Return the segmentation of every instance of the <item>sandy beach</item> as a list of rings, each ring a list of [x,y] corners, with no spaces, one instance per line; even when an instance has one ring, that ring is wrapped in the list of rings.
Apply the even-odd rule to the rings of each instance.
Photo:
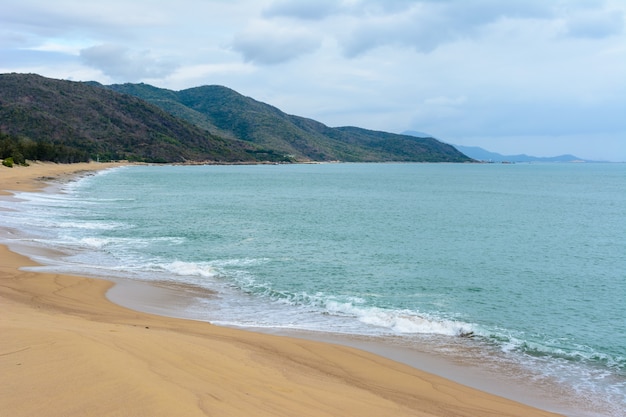
[[[440,377],[382,357],[346,346],[219,327],[206,323],[147,314],[116,305],[106,298],[106,292],[113,284],[107,281],[89,278],[23,271],[19,267],[34,265],[33,261],[0,245],[0,385],[0,416],[375,416],[552,416],[557,415],[461,385]],[[37,163],[28,167],[0,168],[0,194],[10,195],[10,191],[34,191],[44,188],[52,180],[115,166],[111,164],[85,164],[65,165]]]

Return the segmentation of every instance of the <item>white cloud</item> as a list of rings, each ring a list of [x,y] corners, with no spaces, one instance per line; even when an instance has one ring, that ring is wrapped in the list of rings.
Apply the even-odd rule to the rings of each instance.
[[[42,43],[36,46],[24,49],[35,51],[50,52],[56,52],[69,55],[79,55],[81,50],[88,46],[88,42],[82,41],[78,41],[68,42],[67,40],[50,38],[46,40]]]
[[[128,48],[121,46],[109,44],[104,44],[80,50],[80,57],[87,65],[100,70],[106,75],[114,79],[121,81],[137,81],[146,78],[162,78],[172,73],[176,67],[176,63],[155,57],[148,51],[133,51]]]

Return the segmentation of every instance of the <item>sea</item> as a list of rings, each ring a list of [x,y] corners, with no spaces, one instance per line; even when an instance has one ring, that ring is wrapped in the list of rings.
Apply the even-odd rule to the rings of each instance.
[[[404,351],[397,358],[410,362],[411,352],[448,363],[469,380],[488,380],[486,387],[510,386],[511,397],[573,416],[626,416],[626,163],[445,164],[395,163],[377,164],[334,164],[161,166],[126,166],[56,184],[44,193],[21,192],[0,201],[0,226],[6,230],[0,240],[44,265],[33,269],[110,278],[118,282],[142,282],[196,290],[183,292],[187,302],[161,306],[169,315],[206,321],[218,325],[360,344]]]

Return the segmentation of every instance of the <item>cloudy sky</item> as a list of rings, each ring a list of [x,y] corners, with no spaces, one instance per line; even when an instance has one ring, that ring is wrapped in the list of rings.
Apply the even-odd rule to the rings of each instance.
[[[313,118],[333,127],[349,125],[398,133],[408,130],[426,132],[448,143],[479,146],[501,153],[526,153],[543,157],[571,153],[584,158],[626,161],[626,1],[620,0],[158,0],[0,0],[0,72],[37,73],[48,77],[81,81],[94,80],[104,83],[142,82],[175,90],[216,83],[275,106],[288,113]]]

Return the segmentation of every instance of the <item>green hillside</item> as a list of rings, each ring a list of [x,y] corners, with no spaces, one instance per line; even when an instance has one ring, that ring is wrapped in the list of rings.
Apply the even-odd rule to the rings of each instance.
[[[272,106],[242,95],[231,89],[221,86],[204,86],[178,91],[157,88],[144,84],[118,84],[105,87],[115,91],[133,95],[148,101],[177,116],[217,134],[246,141],[293,156],[299,160],[326,161],[334,160],[358,162],[405,161],[453,162],[466,162],[472,160],[451,146],[431,138],[416,138],[412,136],[367,130],[353,127],[332,128],[314,120],[287,114]]]
[[[37,75],[5,74],[0,76],[0,132],[4,134],[2,142],[6,151],[10,138],[19,150],[28,152],[39,145],[74,151],[79,157],[74,159],[127,160],[153,162],[213,161],[220,162],[255,162],[263,153],[258,147],[245,142],[225,139],[212,134],[141,99],[84,83],[49,79]],[[45,159],[73,162],[60,156]]]
[[[419,138],[351,127],[332,128],[314,120],[287,114],[276,108],[221,86],[206,86],[177,91],[163,89],[144,84],[128,84],[105,86],[95,82],[74,82],[51,79],[32,74],[1,74],[0,80],[0,159],[11,156],[15,159],[40,159],[70,162],[90,159],[159,162],[207,162],[230,163],[321,161],[377,162],[390,161],[439,162],[466,162],[472,160],[451,146],[430,138]]]

